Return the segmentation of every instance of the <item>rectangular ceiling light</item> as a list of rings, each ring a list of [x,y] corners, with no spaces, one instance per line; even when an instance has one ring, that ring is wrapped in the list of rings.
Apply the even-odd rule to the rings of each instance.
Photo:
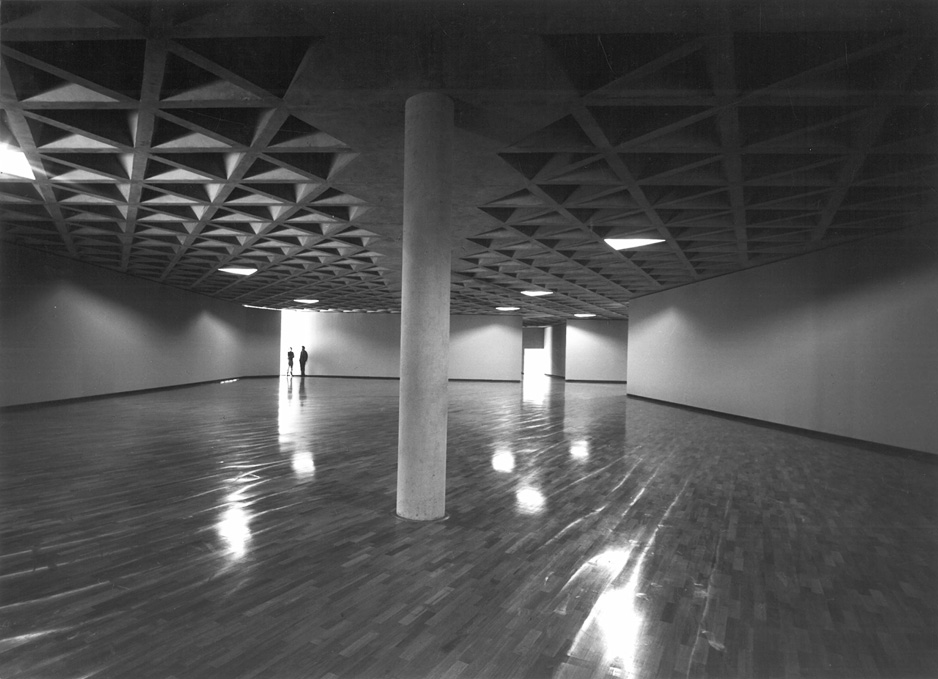
[[[248,276],[257,272],[257,268],[237,267],[224,267],[219,269],[219,271],[236,275]]]
[[[521,294],[534,297],[547,295],[554,294],[550,291],[528,290],[526,291],[521,291]]]
[[[31,180],[35,180],[35,176],[24,153],[17,149],[8,148],[4,146],[0,146],[0,173],[11,175]]]
[[[312,304],[317,303],[320,301],[317,299],[295,299],[294,302],[305,304]]]
[[[636,238],[606,238],[605,242],[613,248],[619,250],[635,248],[657,243],[664,242],[664,239]]]

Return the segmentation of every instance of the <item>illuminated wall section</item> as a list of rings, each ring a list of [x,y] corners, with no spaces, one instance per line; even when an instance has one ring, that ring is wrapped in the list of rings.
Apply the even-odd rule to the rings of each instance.
[[[398,378],[400,373],[400,314],[295,311],[284,312],[280,346],[280,373],[285,373],[287,347],[292,346],[296,356],[295,373],[299,374],[298,358],[301,346],[305,345],[309,354],[307,375]],[[521,318],[513,316],[452,316],[450,324],[449,379],[516,381],[521,380],[522,346]]]
[[[811,430],[938,454],[938,230],[931,226],[874,238],[636,299],[630,304],[629,392],[638,395]]]
[[[15,405],[178,385],[243,376],[277,374],[276,358],[272,352],[279,338],[279,314],[251,309],[66,259],[7,244],[0,245],[0,405]]]
[[[301,346],[305,345],[309,356],[306,374],[326,376],[377,377],[397,378],[399,374],[400,352],[400,316],[380,313],[342,313],[306,311],[282,312],[280,347],[280,375],[285,373],[287,348],[292,346],[295,354],[294,369],[295,375],[300,373],[298,360]]]

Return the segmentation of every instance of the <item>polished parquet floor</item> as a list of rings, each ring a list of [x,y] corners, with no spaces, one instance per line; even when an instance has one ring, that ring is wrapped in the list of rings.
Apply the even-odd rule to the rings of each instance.
[[[863,677],[938,677],[938,541],[935,494],[938,466],[926,458],[881,452],[626,397],[624,385],[535,380],[523,384],[450,383],[447,520],[429,523],[408,522],[395,516],[397,381],[271,377],[3,412],[0,478],[0,678],[344,678]]]

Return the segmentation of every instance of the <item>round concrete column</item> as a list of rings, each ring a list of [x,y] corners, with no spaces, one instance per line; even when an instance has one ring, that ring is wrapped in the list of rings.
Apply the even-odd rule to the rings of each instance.
[[[401,365],[397,499],[397,513],[404,518],[419,520],[439,519],[445,516],[448,363],[451,256],[451,228],[450,224],[453,130],[453,101],[439,93],[424,93],[412,97],[406,101],[405,141],[401,345]]]

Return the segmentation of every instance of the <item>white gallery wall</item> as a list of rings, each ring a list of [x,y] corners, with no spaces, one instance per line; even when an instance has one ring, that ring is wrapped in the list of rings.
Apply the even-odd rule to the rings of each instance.
[[[400,315],[373,313],[328,313],[297,311],[285,311],[278,314],[282,317],[280,347],[280,374],[286,373],[286,352],[291,345],[295,354],[294,373],[299,374],[299,356],[304,344],[310,357],[306,369],[307,374],[325,376],[378,377],[398,378],[399,374],[400,350]]]
[[[628,348],[628,321],[589,319],[591,320],[571,320],[566,323],[565,362],[565,376],[568,381],[598,381],[623,382],[627,381]]]
[[[831,434],[938,454],[938,229],[930,226],[878,237],[632,300],[630,307],[629,358],[629,392],[633,394]]]
[[[334,313],[291,311],[282,313],[283,318],[280,345],[280,373],[285,372],[287,347],[292,346],[296,356],[294,373],[299,374],[298,358],[301,346],[305,345],[309,356],[307,375],[398,378],[400,374],[400,315],[375,313]],[[450,320],[449,378],[503,381],[521,380],[522,360],[522,337],[521,318],[517,316],[453,316]]]
[[[501,380],[521,380],[523,359],[522,336],[522,318],[518,316],[481,316],[459,315],[450,318],[449,379]]]
[[[279,315],[250,309],[70,260],[9,244],[0,244],[0,405],[8,406],[187,384],[235,377],[277,374],[276,358],[271,351],[279,339]]]

